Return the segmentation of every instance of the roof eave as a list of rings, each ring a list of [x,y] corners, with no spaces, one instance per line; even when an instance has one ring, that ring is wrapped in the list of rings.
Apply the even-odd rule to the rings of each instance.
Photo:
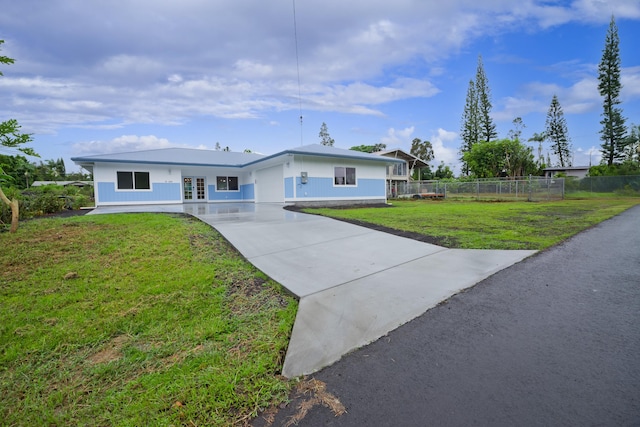
[[[96,163],[113,163],[136,164],[146,164],[161,165],[180,166],[203,167],[215,167],[238,168],[243,168],[247,164],[225,164],[203,163],[177,162],[165,161],[134,160],[120,159],[106,159],[84,158],[71,158],[71,160],[77,163],[81,163],[93,165]]]

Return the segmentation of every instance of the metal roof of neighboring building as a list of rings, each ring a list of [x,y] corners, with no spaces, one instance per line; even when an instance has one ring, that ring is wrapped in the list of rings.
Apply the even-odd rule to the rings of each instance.
[[[79,187],[89,185],[93,186],[93,181],[81,181],[75,180],[77,181],[35,181],[29,186],[34,187],[52,185],[66,186],[71,185]]]
[[[411,154],[399,149],[394,150],[389,150],[376,152],[373,154],[380,156],[391,158],[400,159],[409,162],[411,168],[422,168],[430,166],[425,162],[417,157],[416,157]]]
[[[542,170],[547,171],[560,171],[571,170],[576,171],[581,170],[579,171],[585,170],[589,170],[591,166],[570,166],[568,167],[551,167],[545,168]]]

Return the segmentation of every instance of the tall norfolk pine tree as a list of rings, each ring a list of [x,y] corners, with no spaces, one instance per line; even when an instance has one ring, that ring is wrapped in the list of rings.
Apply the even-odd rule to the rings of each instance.
[[[481,55],[479,55],[475,83],[472,79],[469,84],[462,120],[461,135],[463,141],[460,150],[463,174],[468,175],[469,169],[467,164],[464,159],[464,153],[470,151],[474,144],[483,141],[490,141],[497,138],[497,134],[495,126],[490,115],[492,105],[490,91],[487,78],[484,69]]]
[[[605,159],[609,167],[624,156],[625,136],[626,130],[621,108],[617,107],[620,103],[619,96],[622,86],[620,80],[620,69],[621,61],[619,53],[619,41],[618,32],[614,17],[612,16],[606,38],[602,58],[598,68],[599,74],[599,83],[598,87],[600,95],[604,97],[602,119],[601,123],[603,127],[600,132],[602,142],[601,146],[603,155],[603,162]]]
[[[568,135],[566,120],[561,106],[556,95],[554,93],[546,118],[546,128],[545,133],[546,137],[551,143],[551,148],[558,158],[560,167],[572,166],[571,155],[570,139]]]
[[[467,163],[463,160],[464,153],[470,151],[473,145],[479,141],[479,133],[480,133],[478,117],[478,106],[475,88],[475,83],[471,80],[469,84],[462,120],[461,134],[462,142],[460,150],[462,165],[462,171],[464,175],[469,175],[469,169]]]
[[[488,80],[485,73],[481,55],[479,55],[476,75],[475,88],[477,97],[479,126],[480,128],[479,140],[488,142],[497,138],[496,127],[491,118],[490,114],[492,106],[490,89],[488,85]]]

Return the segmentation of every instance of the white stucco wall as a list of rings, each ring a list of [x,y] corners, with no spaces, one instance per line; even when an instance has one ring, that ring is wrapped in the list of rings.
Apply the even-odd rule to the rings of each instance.
[[[356,159],[336,158],[330,158],[296,155],[287,167],[285,163],[285,202],[341,201],[349,200],[358,201],[367,200],[386,201],[386,169],[383,163],[374,163]],[[334,167],[354,167],[356,171],[356,178],[357,184],[354,186],[334,185]],[[301,177],[302,171],[307,173],[307,184],[302,183]]]

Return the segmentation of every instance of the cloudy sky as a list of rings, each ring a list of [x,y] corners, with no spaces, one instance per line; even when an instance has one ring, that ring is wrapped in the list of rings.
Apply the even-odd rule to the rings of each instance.
[[[622,66],[622,107],[629,124],[640,122],[640,0],[393,0],[19,0],[0,0],[0,39],[5,39],[1,54],[16,59],[15,64],[0,67],[0,119],[16,118],[34,138],[33,148],[45,159],[65,158],[69,170],[78,170],[68,159],[75,156],[175,146],[213,148],[217,142],[237,152],[246,149],[266,154],[317,142],[321,123],[325,122],[338,147],[380,143],[408,151],[413,137],[431,141],[436,153],[435,165],[442,161],[456,168],[461,117],[469,81],[475,77],[478,54],[482,56],[493,100],[492,114],[501,137],[506,137],[516,116],[524,121],[523,139],[544,130],[546,113],[556,93],[565,114],[574,150],[574,166],[599,162],[601,100],[597,90],[597,69],[611,15],[615,15],[619,31]]]

